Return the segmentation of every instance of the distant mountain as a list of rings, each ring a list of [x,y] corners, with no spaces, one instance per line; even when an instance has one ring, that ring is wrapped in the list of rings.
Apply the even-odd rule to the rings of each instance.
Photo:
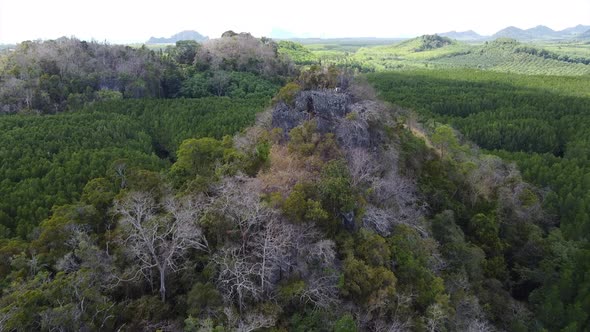
[[[467,30],[469,31],[456,32],[458,31],[451,31],[443,33],[440,33],[439,36],[446,37],[453,39],[460,40],[476,40],[484,38],[484,36],[482,36],[472,30]]]
[[[577,39],[590,40],[590,29],[576,36]]]
[[[558,35],[559,34],[555,31],[551,29],[546,26],[541,25],[537,25],[539,26],[525,30],[530,36],[530,38],[535,39],[543,39],[557,37]]]
[[[492,38],[508,38],[520,40],[525,39],[531,39],[531,37],[530,33],[522,29],[512,26],[510,26],[499,31],[492,35]]]
[[[561,34],[566,35],[576,35],[583,34],[588,31],[590,30],[590,25],[582,25],[580,24],[574,27],[567,28],[558,32]]]
[[[200,42],[210,39],[206,36],[202,35],[196,31],[192,30],[187,30],[178,33],[174,35],[169,38],[159,37],[161,38],[151,37],[147,42],[147,44],[156,44],[175,43],[182,40],[192,40]]]
[[[546,26],[541,25],[525,30],[512,26],[508,27],[499,31],[490,37],[495,38],[510,38],[518,40],[533,40],[564,39],[579,38],[578,36],[584,33],[590,29],[590,26],[583,25],[579,25],[559,31],[555,31]]]

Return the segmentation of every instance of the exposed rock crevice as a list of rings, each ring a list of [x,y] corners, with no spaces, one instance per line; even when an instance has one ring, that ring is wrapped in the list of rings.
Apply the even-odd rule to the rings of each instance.
[[[302,91],[297,95],[293,106],[289,106],[283,102],[278,103],[273,110],[273,116],[272,123],[273,127],[282,128],[285,134],[295,127],[302,124],[305,120],[316,119],[318,131],[322,133],[333,132],[337,126],[338,120],[344,117],[350,111],[351,97],[347,94],[328,90],[322,91],[317,91]]]

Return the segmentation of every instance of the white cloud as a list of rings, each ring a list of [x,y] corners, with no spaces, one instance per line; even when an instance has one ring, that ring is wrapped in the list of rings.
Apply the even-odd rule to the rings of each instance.
[[[490,34],[511,24],[526,29],[543,23],[554,29],[561,29],[578,24],[590,24],[590,0],[564,0],[559,2],[539,0],[503,0],[487,1],[465,0],[446,0],[389,1],[367,0],[351,2],[341,1],[301,0],[289,2],[263,0],[185,1],[174,0],[160,1],[149,0],[141,1],[111,0],[94,1],[52,0],[0,0],[0,42],[6,43],[39,38],[45,39],[74,35],[83,39],[108,40],[112,42],[139,42],[147,40],[151,36],[169,36],[184,29],[193,29],[215,38],[225,30],[247,31],[259,36],[268,34],[275,27],[301,34],[307,33],[315,36],[328,37],[347,37],[372,36],[383,37],[410,36],[428,33],[472,29],[483,34]]]

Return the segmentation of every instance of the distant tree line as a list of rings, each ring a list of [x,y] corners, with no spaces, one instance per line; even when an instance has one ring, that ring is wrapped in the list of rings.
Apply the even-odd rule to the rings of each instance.
[[[579,57],[577,56],[572,56],[564,54],[559,54],[543,49],[536,48],[534,47],[520,46],[515,49],[515,52],[519,53],[525,53],[545,58],[546,59],[551,59],[555,60],[568,62],[573,63],[581,63],[586,65],[590,65],[590,58]]]
[[[47,41],[28,41],[18,44],[14,51],[0,55],[0,113],[33,113],[50,114],[68,110],[76,110],[90,102],[126,98],[161,98],[219,96],[242,97],[253,94],[272,96],[277,84],[282,84],[288,76],[294,74],[295,70],[290,59],[278,53],[278,45],[270,39],[257,39],[248,34],[227,33],[222,38],[206,41],[202,44],[192,41],[178,41],[174,47],[156,52],[144,46],[139,48],[82,41],[74,38],[63,38]]]
[[[164,73],[169,70],[169,64],[162,62],[154,52],[144,48],[137,49],[125,46],[109,45],[66,38],[42,42],[29,41],[18,44],[14,51],[7,54],[0,72],[0,109],[2,113],[30,112],[53,113],[78,107],[88,101],[117,98],[165,97],[167,93]]]

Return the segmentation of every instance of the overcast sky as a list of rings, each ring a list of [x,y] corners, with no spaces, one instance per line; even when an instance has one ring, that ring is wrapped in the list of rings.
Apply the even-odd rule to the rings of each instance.
[[[590,0],[564,0],[558,1],[536,0],[420,0],[388,1],[366,0],[357,1],[295,0],[290,1],[250,0],[229,0],[191,1],[168,0],[162,1],[106,0],[96,1],[76,0],[0,0],[0,43],[12,43],[33,39],[53,39],[62,36],[75,36],[81,39],[107,40],[113,43],[144,42],[151,36],[166,37],[183,30],[196,30],[211,37],[217,37],[223,32],[230,29],[240,32],[250,32],[257,36],[269,36],[273,29],[281,29],[300,35],[319,37],[409,37],[429,33],[472,29],[481,34],[492,34],[498,30],[511,25],[526,29],[541,24],[557,30],[580,24],[590,25]]]

